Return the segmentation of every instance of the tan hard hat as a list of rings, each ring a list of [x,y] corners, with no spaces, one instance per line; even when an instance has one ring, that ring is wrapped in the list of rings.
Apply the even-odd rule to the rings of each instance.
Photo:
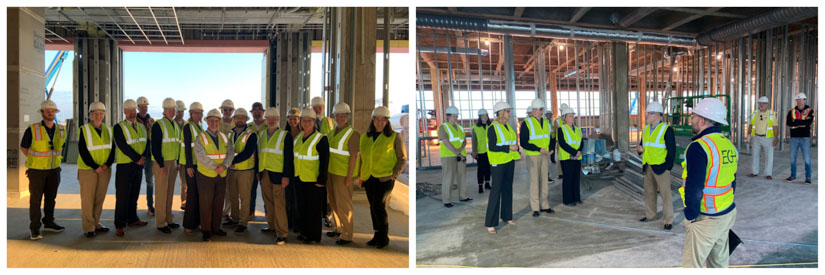
[[[232,100],[228,99],[227,99],[223,101],[221,105],[221,108],[229,107],[234,109],[234,104]]]
[[[176,103],[176,111],[183,111],[187,110],[185,103],[181,100],[177,100]]]
[[[311,106],[319,106],[324,105],[324,101],[323,98],[319,97],[313,97],[311,101]]]
[[[54,102],[50,100],[46,100],[41,103],[39,111],[42,111],[48,109],[54,109],[56,113],[60,111]]]
[[[221,114],[219,110],[214,108],[210,110],[207,115],[206,118],[212,117],[221,118]]]
[[[149,105],[148,99],[146,97],[142,96],[137,99],[137,105]]]
[[[333,108],[333,114],[347,114],[351,113],[350,107],[347,103],[343,102],[338,102]]]
[[[237,108],[234,112],[233,116],[232,116],[233,118],[237,116],[243,116],[247,118],[248,119],[249,117],[247,111],[243,108]]]
[[[310,108],[305,108],[305,109],[301,111],[301,118],[310,118],[315,119],[317,118],[315,112]]]
[[[170,97],[168,97],[163,101],[162,106],[164,109],[171,108],[176,108],[176,103],[174,99]]]
[[[197,102],[192,102],[194,103],[191,103],[189,108],[191,113],[192,110],[193,111],[203,111],[203,107],[201,103]]]
[[[373,111],[371,115],[373,117],[379,116],[384,117],[391,117],[390,112],[388,108],[384,106],[377,106]]]
[[[280,113],[278,108],[276,107],[268,107],[265,112],[264,116],[265,118],[274,117],[280,117]]]
[[[137,103],[134,101],[136,100],[128,99],[126,100],[125,100],[123,104],[123,108],[126,110],[127,109],[136,109],[137,107]]]
[[[101,102],[100,101],[96,101],[91,104],[89,110],[90,112],[95,111],[106,111],[105,105]]]

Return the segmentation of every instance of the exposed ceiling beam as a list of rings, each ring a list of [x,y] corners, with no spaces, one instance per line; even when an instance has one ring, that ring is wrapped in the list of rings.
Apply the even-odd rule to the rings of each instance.
[[[54,32],[51,30],[47,28],[44,29],[53,35],[64,41],[68,43],[70,43],[69,41],[59,35],[58,35]]]
[[[112,16],[107,13],[107,15],[109,18],[118,28],[129,40],[129,41],[133,43],[133,45],[136,44],[135,42],[125,31]]]
[[[523,13],[525,9],[524,7],[517,7],[515,10],[513,17],[519,18],[523,16]]]
[[[152,43],[151,41],[136,20],[133,15],[128,8],[129,7],[124,7],[124,8],[132,19],[135,24],[139,29],[141,33],[142,33],[149,44],[151,45]]]
[[[172,7],[173,13],[175,17],[175,20],[179,34],[181,41],[182,44],[185,45],[184,39],[183,38],[182,33],[179,22],[175,7]]]
[[[453,12],[457,12],[457,8],[455,7],[448,7],[448,11]]]
[[[626,28],[632,25],[645,17],[651,13],[657,10],[657,8],[645,7],[637,8],[630,13],[620,19],[618,23],[621,27]]]
[[[561,69],[566,67],[572,63],[576,62],[575,61],[575,58],[579,58],[577,57],[580,56],[584,55],[585,51],[583,50],[579,52],[578,56],[573,59],[566,58],[566,60],[563,64],[557,65],[558,67],[551,72],[554,73],[558,73]],[[575,49],[577,48],[573,47],[571,48]]]
[[[705,16],[705,14],[698,13],[683,18],[669,24],[664,28],[661,30],[665,31],[669,31],[687,23],[695,20]],[[712,7],[707,9],[704,11],[713,12],[722,9],[722,7]]]
[[[78,7],[78,8],[88,20],[93,22],[100,30],[110,38],[113,40],[116,40],[113,36],[106,31],[102,26],[95,21],[91,19],[85,11],[80,7]]]
[[[699,14],[707,16],[713,16],[724,17],[735,18],[740,19],[748,17],[744,15],[713,11],[708,11],[709,9],[704,10],[700,9],[692,8],[668,7],[661,7],[660,9],[690,13]]]
[[[573,15],[569,21],[567,22],[571,23],[575,23],[588,12],[591,8],[592,7],[580,7],[575,9]]]
[[[149,10],[152,15],[153,18],[160,33],[167,46],[168,44],[168,42],[166,38],[162,28],[160,26],[151,7],[149,7]]]

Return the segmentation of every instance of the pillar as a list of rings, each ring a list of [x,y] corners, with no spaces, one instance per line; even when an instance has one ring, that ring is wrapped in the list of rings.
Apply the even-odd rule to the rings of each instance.
[[[628,51],[626,42],[612,42],[613,52],[613,74],[612,78],[614,90],[614,114],[613,122],[614,134],[617,147],[621,152],[628,152],[629,148],[629,142],[628,89]]]

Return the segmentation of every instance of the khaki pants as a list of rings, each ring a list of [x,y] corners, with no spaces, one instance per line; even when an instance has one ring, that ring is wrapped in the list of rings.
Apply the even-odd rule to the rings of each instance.
[[[353,212],[352,199],[353,187],[351,183],[348,187],[346,184],[346,176],[341,176],[330,174],[329,175],[326,187],[328,192],[328,198],[336,223],[336,231],[342,234],[341,235],[340,239],[350,241],[352,240],[353,232]]]
[[[774,149],[773,142],[774,138],[770,138],[759,136],[754,135],[751,139],[752,147],[752,173],[758,175],[759,173],[760,155],[762,150],[765,150],[766,154],[766,165],[764,176],[772,176],[773,164],[773,159]]]
[[[78,169],[78,179],[80,187],[81,209],[81,221],[84,232],[94,232],[95,229],[103,227],[100,223],[100,218],[102,211],[102,206],[105,200],[112,169],[110,168],[98,175],[94,170]]]
[[[230,191],[229,195],[231,202],[231,211],[233,215],[233,220],[238,220],[237,215],[239,214],[240,225],[246,226],[251,219],[250,210],[251,191],[253,180],[255,176],[255,172],[252,168],[247,170],[229,170],[228,175],[228,184],[230,187]],[[238,204],[240,198],[240,206]]]
[[[648,166],[645,173],[644,182],[645,212],[646,217],[649,221],[658,220],[657,201],[657,191],[660,195],[663,202],[663,220],[665,224],[672,224],[674,216],[673,211],[673,204],[671,186],[671,178],[670,171],[667,170],[660,175],[655,174],[652,168]]]
[[[453,156],[453,157],[441,157],[442,169],[442,203],[447,204],[452,202],[452,187],[454,184],[458,184],[459,199],[465,199],[469,197],[466,193],[466,184],[465,180],[466,170],[466,163],[457,160],[457,157]]]
[[[275,230],[278,237],[286,238],[288,234],[288,223],[286,211],[285,187],[281,184],[273,184],[270,180],[268,171],[264,171],[262,178],[262,193],[268,208],[267,217],[269,228]],[[267,195],[270,199],[269,204],[266,201]],[[296,184],[294,181],[289,184]]]
[[[173,204],[174,190],[177,173],[177,160],[168,160],[164,162],[164,167],[167,172],[166,176],[162,176],[160,168],[156,161],[153,163],[153,172],[155,180],[155,210],[156,224],[158,228],[162,228],[168,226],[168,224],[174,223],[171,209]]]
[[[529,179],[530,201],[530,206],[533,211],[538,211],[542,209],[549,209],[550,207],[548,200],[548,183],[545,178],[545,175],[548,175],[548,167],[550,164],[550,159],[549,155],[526,155],[527,160]]]
[[[737,209],[735,209],[730,212],[721,216],[711,216],[699,215],[694,223],[684,220],[686,228],[683,256],[683,267],[702,268],[707,262],[707,267],[716,268],[726,268],[729,264],[729,250],[728,233],[734,224],[736,219]]]
[[[178,168],[179,173],[179,177],[181,180],[180,191],[181,207],[185,209],[187,194],[188,187],[186,179],[187,178],[186,171],[186,167],[183,165],[179,165]]]

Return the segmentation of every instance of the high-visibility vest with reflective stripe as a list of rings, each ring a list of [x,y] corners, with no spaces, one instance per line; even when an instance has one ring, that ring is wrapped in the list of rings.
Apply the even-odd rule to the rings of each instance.
[[[319,131],[315,131],[305,140],[303,140],[303,133],[298,139],[293,151],[294,159],[294,165],[297,177],[303,182],[316,182],[320,171],[320,161],[317,149],[317,145],[323,135]]]
[[[651,132],[650,125],[646,125],[643,130],[642,143],[644,149],[642,156],[643,164],[655,165],[659,165],[664,163],[666,159],[667,153],[665,138],[665,134],[669,126],[665,122],[659,122]]]
[[[738,152],[731,142],[720,133],[712,133],[694,141],[689,144],[688,148],[695,143],[702,147],[707,155],[707,167],[702,199],[700,203],[700,213],[708,215],[712,215],[726,210],[733,204],[734,196],[732,185],[737,169]],[[685,201],[684,180],[682,186],[678,189],[684,205]],[[683,178],[687,179],[687,168],[683,165]],[[685,161],[689,163],[689,158]]]
[[[245,148],[247,144],[248,138],[254,133],[251,129],[247,128],[244,132],[240,134],[234,142],[234,151],[236,156],[242,152]],[[244,170],[253,169],[255,164],[255,158],[254,154],[248,158],[248,159],[238,163],[235,163],[233,170]]]
[[[330,148],[330,161],[328,169],[329,173],[340,176],[346,176],[349,168],[349,163],[350,155],[348,145],[354,131],[356,131],[349,125],[336,134],[333,132],[328,135]],[[353,172],[353,176],[357,175],[359,167],[358,161],[356,161]]]
[[[528,143],[535,145],[540,148],[543,148],[549,151],[550,135],[550,129],[548,121],[545,118],[540,124],[537,118],[527,116],[523,123],[526,123],[529,131],[529,139]],[[533,151],[525,149],[525,155],[540,155],[540,151]]]
[[[773,138],[774,136],[773,125],[773,119],[774,113],[771,109],[771,111],[769,111],[769,116],[768,120],[766,137],[769,138]],[[751,120],[751,126],[752,132],[751,130],[751,135],[756,135],[756,117],[760,112],[758,111],[753,113]]]
[[[226,134],[218,131],[218,144],[215,144],[207,132],[205,131],[199,134],[199,138],[203,145],[207,156],[217,165],[222,165],[225,159],[227,151],[228,138]],[[210,169],[204,164],[200,165],[197,165],[197,170],[205,176],[213,178],[219,176],[214,170]],[[228,169],[225,169],[220,175],[221,177],[225,177]]]
[[[125,120],[119,123],[121,129],[126,140],[126,142],[134,151],[142,156],[146,148],[147,142],[147,133],[145,128],[141,123],[136,123],[137,128],[132,127],[131,123]],[[116,163],[121,164],[126,164],[134,161],[119,149],[121,148],[117,148],[116,153]]]
[[[810,114],[811,110],[810,108],[807,108],[801,112],[795,107],[794,107],[791,112],[791,115],[793,119],[803,120],[807,119],[808,115]]]
[[[447,133],[450,144],[456,149],[460,150],[462,156],[466,156],[466,149],[461,146],[465,139],[465,135],[464,131],[462,127],[454,127],[449,123],[444,123],[440,126],[443,127]],[[456,155],[445,146],[440,146],[440,157],[455,157]]]
[[[329,135],[333,130],[334,132],[334,122],[332,118],[328,117],[321,117],[320,120],[320,126],[318,130],[321,134],[325,136]]]
[[[580,148],[582,140],[582,136],[581,129],[578,127],[573,126],[572,128],[566,124],[562,124],[561,128],[564,135],[565,142],[571,147],[576,150]],[[560,148],[559,153],[559,160],[567,160],[571,158],[571,155],[565,150]]]
[[[556,130],[561,124],[561,117],[559,117],[557,118],[552,120],[553,122],[553,124],[551,128],[550,134],[553,139],[557,138],[557,134]]]
[[[267,129],[261,130],[258,135],[258,153],[259,161],[258,172],[262,172],[265,170],[273,172],[283,173],[284,155],[283,149],[284,150],[285,138],[289,133],[287,131],[277,128],[270,138]]]
[[[164,117],[156,122],[157,124],[158,122],[162,132],[162,137],[149,137],[152,139],[158,138],[162,138],[162,144],[161,148],[164,161],[174,160],[177,161],[180,153],[180,129],[176,123]],[[154,155],[152,155],[152,160],[155,161]]]
[[[199,125],[188,120],[183,127],[190,127],[190,138],[191,142],[190,144],[190,148],[194,148],[194,144],[196,140],[196,137],[200,135],[203,131]],[[185,155],[185,147],[184,141],[185,141],[183,128],[180,132],[181,137],[180,138],[180,142],[181,146],[179,156],[178,163],[182,165],[188,165]],[[194,160],[194,155],[193,158]]]
[[[90,122],[82,126],[83,128],[84,136],[80,136],[80,132],[78,132],[79,138],[84,138],[85,140],[87,149],[96,165],[100,165],[104,164],[108,158],[112,148],[112,140],[111,129],[106,125],[102,125],[101,134],[98,134]],[[77,164],[79,169],[90,170],[92,169],[90,165],[86,164],[80,156],[80,154],[78,154]]]
[[[360,173],[360,180],[365,181],[372,177],[379,178],[392,176],[394,168],[397,162],[396,151],[394,144],[397,134],[394,130],[389,138],[383,134],[379,134],[375,140],[367,135],[360,136],[360,160],[361,164]]]
[[[476,152],[479,154],[484,154],[488,152],[487,148],[488,144],[487,131],[489,127],[489,125],[485,126],[478,126],[477,124],[473,126],[473,133],[477,139],[477,144]]]
[[[266,130],[267,128],[267,127],[266,123],[263,123],[259,126],[254,123],[254,121],[247,123],[247,125],[248,129],[252,129],[253,132],[258,133],[263,130]]]
[[[513,129],[504,126],[496,121],[494,121],[489,128],[491,130],[496,132],[496,146],[506,146],[517,145],[517,136]],[[520,154],[516,151],[510,150],[508,153],[491,151],[489,149],[489,140],[488,143],[488,157],[491,165],[505,164],[511,161],[520,159]]]
[[[65,130],[63,126],[55,123],[55,133],[52,142],[45,127],[39,122],[30,125],[32,137],[32,143],[28,151],[26,162],[26,168],[43,170],[59,168],[62,158],[62,149],[66,138]]]

